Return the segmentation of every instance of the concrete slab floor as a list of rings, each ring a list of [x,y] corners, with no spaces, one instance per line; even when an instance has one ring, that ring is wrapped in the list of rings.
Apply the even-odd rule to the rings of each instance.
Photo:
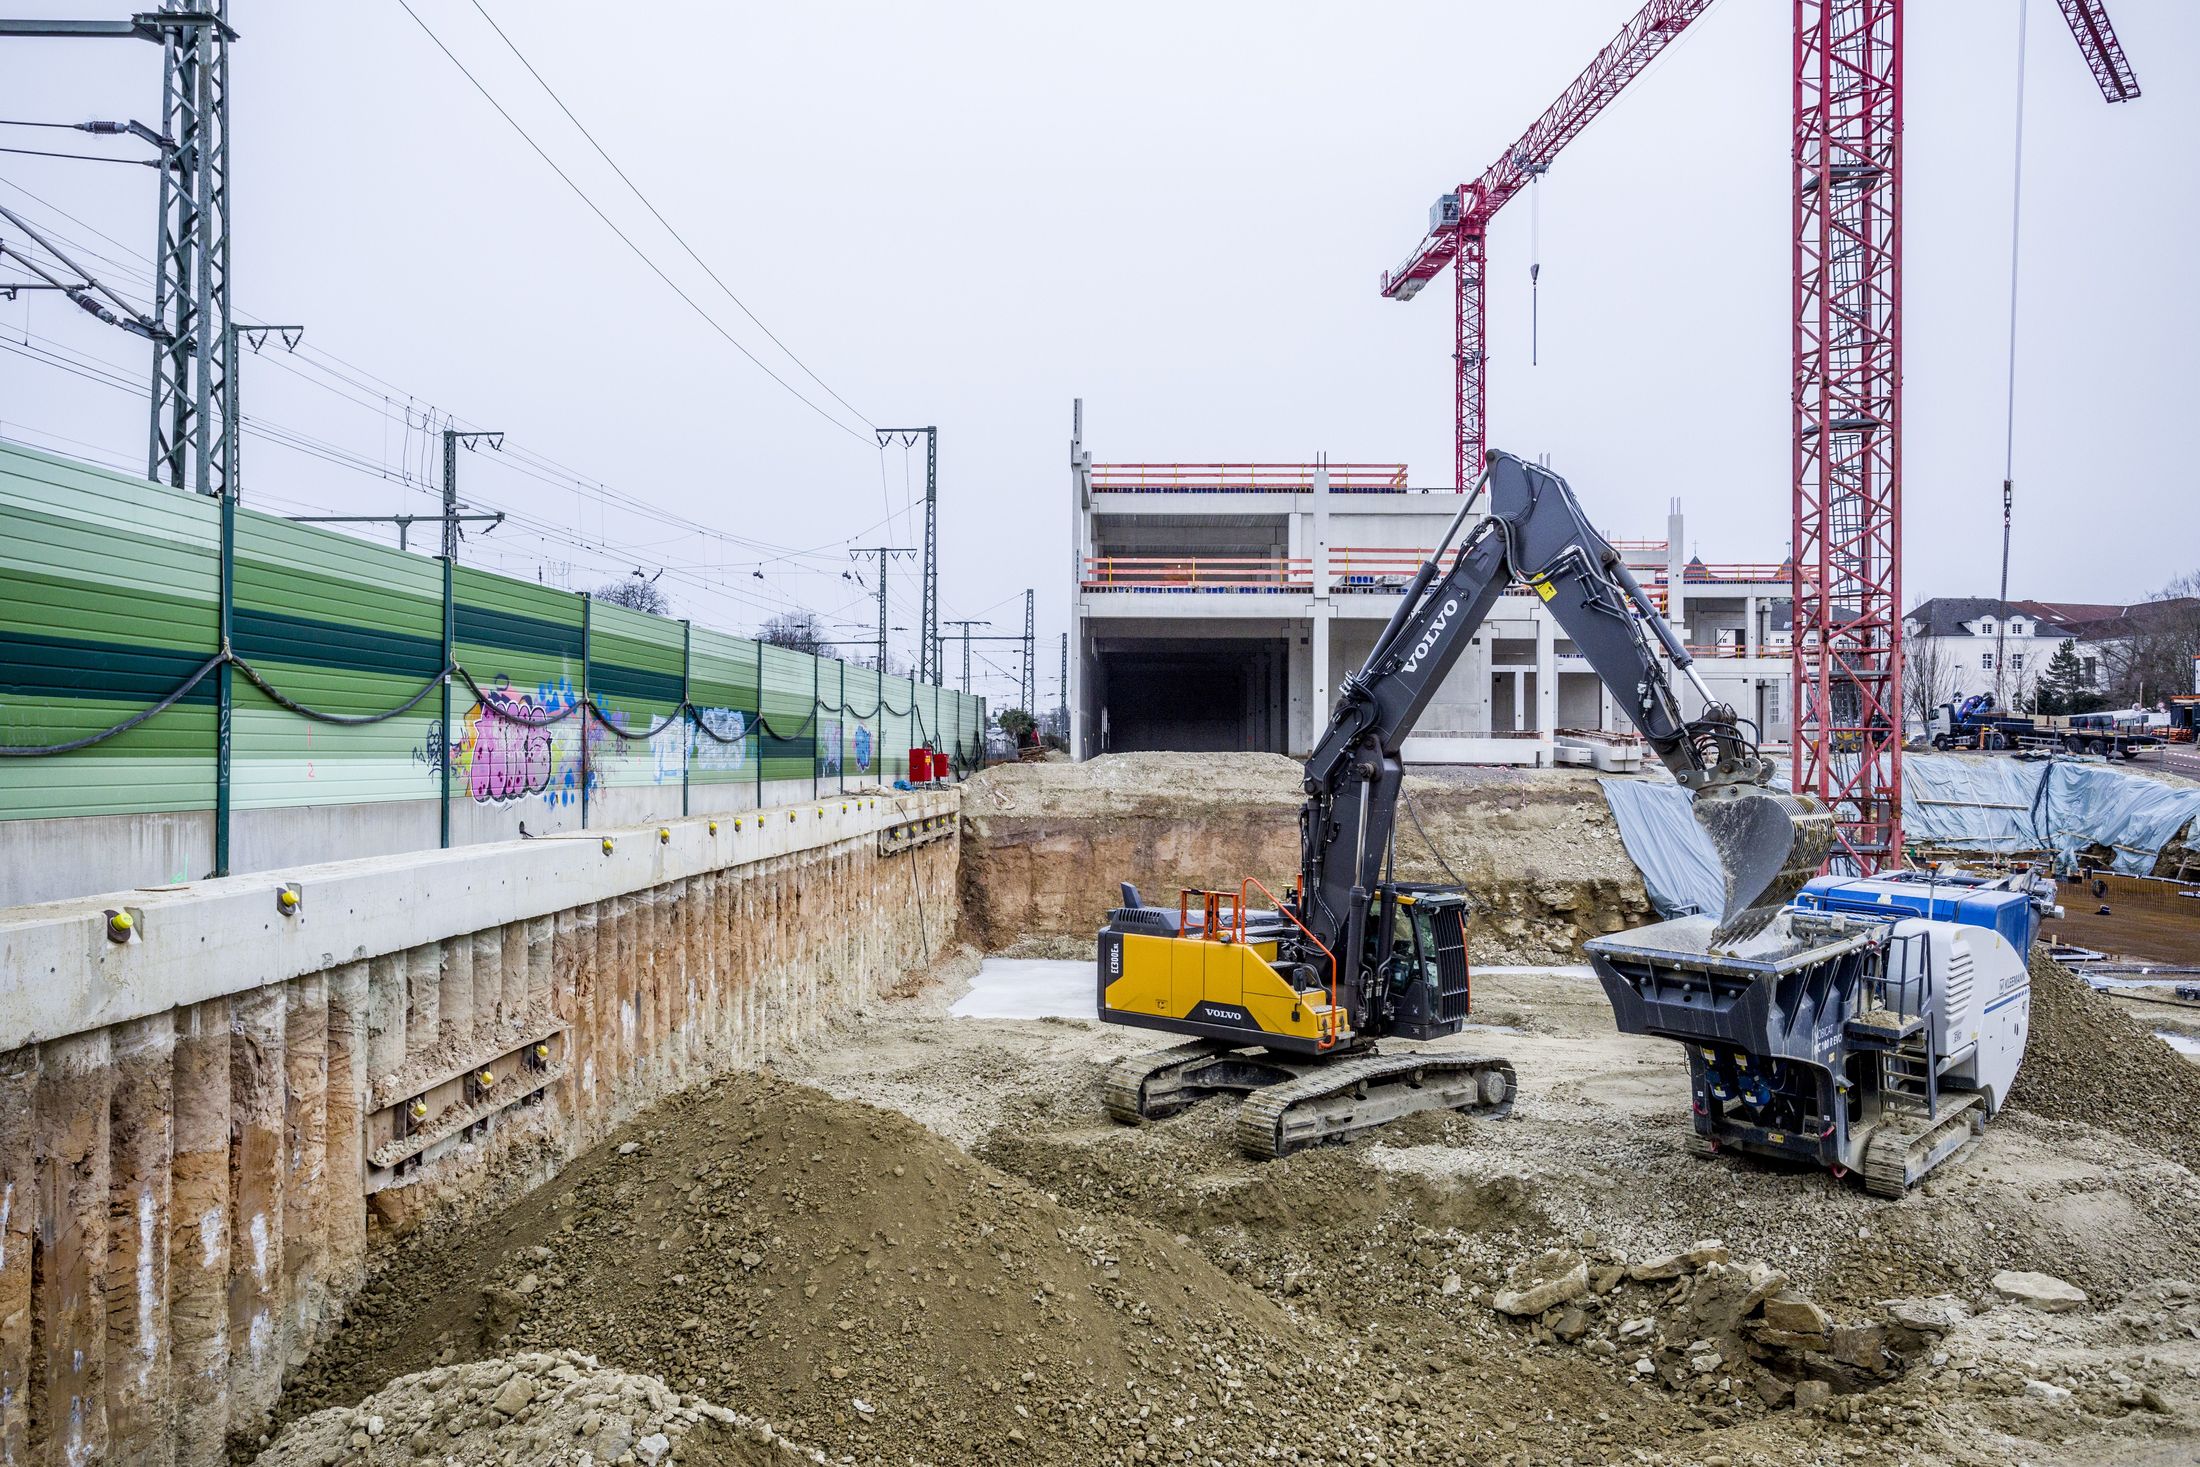
[[[948,1008],[951,1018],[1032,1019],[1051,1017],[1094,1018],[1097,1004],[1092,963],[1080,960],[1019,959],[988,957],[983,960],[967,991]]]
[[[1093,968],[1083,960],[1020,959],[985,957],[966,992],[949,1007],[950,1017],[984,1019],[1093,1018],[1096,1006]],[[1593,972],[1585,966],[1547,967],[1477,966],[1475,973],[1490,976],[1539,973],[1593,981]]]

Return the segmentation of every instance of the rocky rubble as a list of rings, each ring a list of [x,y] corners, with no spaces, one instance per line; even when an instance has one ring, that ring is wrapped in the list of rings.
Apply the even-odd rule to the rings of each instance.
[[[256,1467],[330,1467],[341,1462],[373,1467],[434,1464],[438,1467],[682,1467],[801,1467],[824,1459],[780,1439],[772,1427],[690,1394],[684,1396],[657,1379],[605,1368],[590,1356],[561,1350],[441,1367],[399,1378],[355,1406],[331,1407],[295,1421],[256,1459]]]
[[[1791,1286],[1787,1273],[1761,1261],[1737,1262],[1717,1239],[1676,1251],[1631,1261],[1610,1245],[1554,1250],[1522,1263],[1490,1301],[1496,1312],[1526,1320],[1538,1342],[1576,1344],[1635,1377],[1696,1399],[1721,1424],[1779,1408],[1825,1406],[1836,1398],[1875,1389],[1898,1375],[1967,1312],[1958,1300],[1889,1300],[1879,1318],[1843,1323]]]

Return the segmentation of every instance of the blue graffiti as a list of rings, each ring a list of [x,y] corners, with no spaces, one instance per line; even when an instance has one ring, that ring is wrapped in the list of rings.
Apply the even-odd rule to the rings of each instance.
[[[859,771],[870,771],[873,749],[873,736],[868,727],[859,725],[855,732],[853,741],[856,765]]]

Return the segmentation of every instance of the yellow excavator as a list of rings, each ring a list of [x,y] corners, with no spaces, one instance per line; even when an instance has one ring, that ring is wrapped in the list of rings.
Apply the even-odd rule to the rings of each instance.
[[[1280,896],[1250,878],[1233,889],[1182,893],[1175,907],[1148,905],[1129,882],[1098,936],[1098,1016],[1106,1021],[1186,1036],[1189,1042],[1119,1061],[1103,1081],[1107,1109],[1122,1122],[1163,1117],[1219,1092],[1245,1093],[1237,1135],[1244,1151],[1265,1159],[1434,1108],[1501,1117],[1513,1103],[1517,1077],[1505,1059],[1445,1050],[1379,1050],[1378,1040],[1435,1040],[1461,1031],[1471,1003],[1463,890],[1394,879],[1394,842],[1402,741],[1509,584],[1532,588],[1683,788],[1725,867],[1726,902],[1715,941],[1737,943],[1758,929],[1818,871],[1833,838],[1832,816],[1810,800],[1770,787],[1774,763],[1759,751],[1754,727],[1710,694],[1681,643],[1615,551],[1588,523],[1566,481],[1537,464],[1493,450],[1484,477],[1407,589],[1362,667],[1344,682],[1324,734],[1305,763],[1300,872]],[[1686,718],[1670,678],[1675,668],[1696,688],[1702,711]],[[1468,526],[1485,487],[1489,511]]]

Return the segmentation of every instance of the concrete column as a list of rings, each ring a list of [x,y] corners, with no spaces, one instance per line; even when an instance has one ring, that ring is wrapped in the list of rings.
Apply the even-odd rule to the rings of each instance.
[[[226,1462],[225,1437],[229,1421],[228,1377],[229,1335],[228,1273],[231,1235],[229,1144],[231,1119],[230,1000],[217,999],[178,1012],[173,1071],[174,1124],[169,1286],[170,1350],[176,1401],[176,1460],[179,1467],[217,1467]]]
[[[505,1043],[516,1043],[524,1037],[519,1031],[528,1022],[530,964],[532,959],[530,934],[535,922],[515,922],[504,926],[500,941],[499,1035]],[[550,919],[541,919],[544,946],[543,959],[547,966],[549,958],[548,945],[552,928]]]
[[[39,1213],[34,1108],[39,1072],[39,1052],[36,1046],[25,1046],[0,1056],[0,1463],[29,1462],[29,1420],[34,1376],[32,1274],[35,1221]]]
[[[110,1180],[110,1107],[114,1080],[110,1030],[97,1030],[41,1045],[42,1076],[34,1102],[41,1172],[37,1214],[38,1252],[32,1319],[34,1358],[41,1368],[31,1411],[31,1454],[61,1465],[100,1461],[108,1437],[106,1399],[107,1368],[105,1286]]]
[[[1553,618],[1539,610],[1535,618],[1535,652],[1536,672],[1535,727],[1539,732],[1540,764],[1555,764],[1555,730],[1557,725],[1558,689],[1555,644],[1555,623]]]
[[[1745,655],[1751,658],[1759,657],[1761,640],[1759,618],[1760,602],[1754,593],[1745,596],[1745,636],[1744,647]]]
[[[754,918],[755,879],[746,871],[737,877],[729,873],[731,902],[727,916],[733,1034],[733,1062],[743,1068],[754,1068],[756,1053],[753,993],[757,954],[757,940]]]
[[[554,914],[551,971],[553,1007],[567,1027],[568,1055],[573,1077],[568,1087],[578,1135],[590,1134],[597,1083],[592,955],[596,915],[594,903]]]
[[[597,1091],[600,1129],[609,1129],[620,1113],[620,1098],[627,1081],[627,1009],[629,898],[616,897],[601,903],[597,937],[595,994],[598,1012]]]
[[[316,1338],[327,1312],[328,1211],[329,1207],[328,1130],[329,1028],[328,975],[316,972],[285,984],[283,1215],[282,1267],[288,1343],[303,1348]]]
[[[474,969],[472,936],[461,933],[442,943],[442,967],[438,987],[437,1044],[452,1063],[470,1061],[474,1035]]]
[[[1334,702],[1331,678],[1331,642],[1333,622],[1326,599],[1318,600],[1310,623],[1311,683],[1307,709],[1308,718],[1304,746],[1310,753],[1327,727],[1329,710]]]
[[[678,994],[682,979],[678,953],[679,889],[672,883],[654,888],[650,894],[650,917],[648,925],[651,1020],[647,1047],[653,1058],[654,1096],[670,1093],[677,1084],[680,1073],[680,1041],[676,1026],[679,1007]]]
[[[108,1429],[116,1444],[152,1444],[130,1460],[149,1464],[173,1461],[168,1305],[173,1135],[173,1060],[177,1025],[172,1012],[117,1026],[111,1031],[113,1086],[109,1124],[110,1186],[106,1269]]]
[[[283,1201],[286,993],[282,987],[263,987],[232,996],[229,1065],[232,1145],[230,1157],[229,1358],[227,1377],[233,1428],[254,1421],[276,1400],[287,1353],[283,1312]]]
[[[329,971],[327,987],[327,1072],[324,1095],[329,1256],[326,1273],[333,1291],[347,1295],[364,1273],[367,1212],[362,1197],[365,1170],[364,1126],[368,1071],[368,1015],[371,990],[370,963],[354,962]]]
[[[675,1073],[683,1087],[704,1062],[697,1043],[699,1035],[697,977],[700,967],[695,949],[697,907],[704,889],[703,881],[684,879],[676,883],[670,914],[674,970],[672,1027]]]
[[[1669,501],[1667,532],[1668,600],[1666,615],[1668,622],[1681,633],[1684,642],[1688,640],[1687,625],[1685,569],[1688,559],[1685,536],[1685,524],[1678,497]]]
[[[416,1062],[428,1055],[436,1046],[440,1037],[440,1003],[443,959],[442,944],[428,943],[409,949],[404,956],[407,1007],[405,1031],[406,1057]],[[384,1078],[384,1072],[378,1071],[376,1079]]]
[[[409,964],[404,954],[386,954],[370,959],[366,1015],[366,1047],[368,1071],[363,1078],[370,1081],[389,1076],[404,1064],[407,1048],[407,1022],[409,1003]]]
[[[554,945],[558,919],[552,916],[545,916],[525,922],[525,996],[520,1008],[528,1015],[527,1022],[533,1025],[539,1016],[546,1016],[553,1012],[553,994],[557,986]]]
[[[504,1040],[505,928],[500,926],[477,932],[471,936],[474,1011],[471,1050],[476,1057],[484,1059],[509,1049]]]

